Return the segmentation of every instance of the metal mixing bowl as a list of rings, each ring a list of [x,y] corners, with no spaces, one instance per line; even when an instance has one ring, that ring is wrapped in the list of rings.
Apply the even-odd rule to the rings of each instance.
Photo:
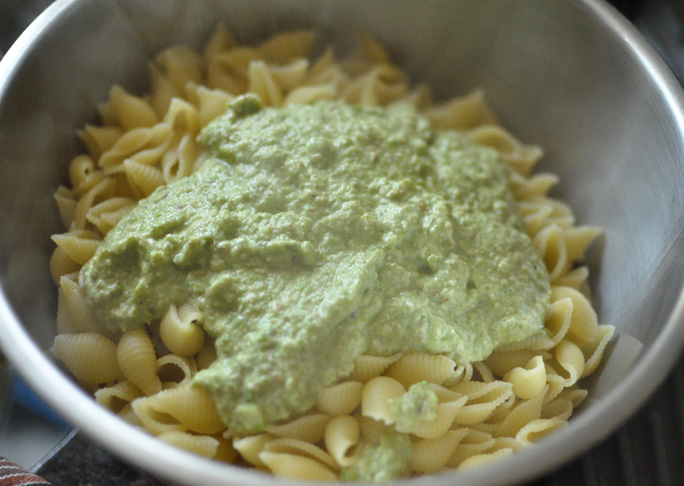
[[[544,439],[543,444],[481,469],[458,474],[459,485],[489,485],[515,482],[536,476],[572,458],[612,432],[655,390],[679,355],[684,336],[683,310],[684,248],[684,109],[680,87],[639,33],[601,0],[526,0],[412,1],[230,0],[60,0],[39,17],[10,50],[0,64],[0,339],[3,351],[30,385],[61,414],[106,448],[135,465],[161,477],[188,484],[287,484],[268,476],[209,461],[161,443],[125,424],[98,406],[63,373],[47,352],[55,333],[56,291],[49,276],[50,234],[62,231],[51,193],[66,180],[68,160],[81,149],[73,131],[95,118],[95,105],[105,99],[111,83],[119,83],[137,94],[147,91],[146,61],[161,49],[176,42],[198,47],[220,19],[244,42],[253,42],[281,30],[312,26],[326,40],[345,50],[361,31],[373,31],[414,79],[429,83],[440,98],[483,87],[502,122],[523,140],[544,145],[547,155],[539,169],[556,172],[563,179],[555,194],[572,204],[581,223],[604,227],[606,236],[589,252],[594,298],[602,323],[616,324],[618,336],[610,346],[603,369],[588,383],[591,399],[567,427]],[[453,473],[432,477],[431,485],[451,484],[455,479]]]

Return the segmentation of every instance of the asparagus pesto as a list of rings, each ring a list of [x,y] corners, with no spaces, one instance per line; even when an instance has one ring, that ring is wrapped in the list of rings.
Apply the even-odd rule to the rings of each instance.
[[[542,329],[550,294],[548,275],[523,226],[509,184],[508,169],[494,150],[477,146],[457,131],[437,131],[411,107],[400,105],[387,108],[362,107],[327,101],[278,108],[263,108],[257,96],[247,95],[236,98],[224,114],[209,124],[198,137],[210,155],[198,172],[154,191],[113,228],[81,273],[87,301],[98,322],[111,330],[135,328],[162,317],[170,305],[191,302],[204,314],[203,327],[216,340],[217,360],[196,375],[193,383],[209,392],[230,432],[240,435],[262,431],[266,426],[311,409],[320,391],[351,372],[355,358],[364,353],[381,357],[413,350],[477,361],[485,358],[498,346],[523,339]]]

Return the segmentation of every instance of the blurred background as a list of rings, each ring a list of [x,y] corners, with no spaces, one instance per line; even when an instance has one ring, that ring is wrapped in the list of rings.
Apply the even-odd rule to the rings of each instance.
[[[640,412],[615,434],[577,460],[558,471],[529,485],[675,485],[684,483],[684,367],[684,359],[678,365],[666,382]],[[44,405],[0,357],[0,455],[28,469],[36,471],[59,484],[135,485],[156,484],[149,479],[143,478],[83,438],[71,442],[63,453],[50,460],[52,451],[72,437],[71,427]],[[634,24],[660,53],[680,82],[684,84],[684,0],[610,0],[612,4]],[[54,0],[0,0],[0,58],[6,53],[19,35]],[[95,478],[88,468],[106,473]]]

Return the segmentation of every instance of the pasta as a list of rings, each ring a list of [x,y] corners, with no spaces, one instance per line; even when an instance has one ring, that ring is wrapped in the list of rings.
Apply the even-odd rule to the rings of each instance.
[[[368,36],[362,39],[359,55],[339,61],[330,48],[314,60],[309,57],[315,38],[309,31],[280,34],[255,47],[238,46],[224,27],[218,27],[201,56],[181,46],[161,52],[151,64],[152,91],[149,96],[135,96],[119,86],[112,87],[107,102],[98,107],[103,125],[86,125],[78,134],[88,152],[74,158],[69,165],[70,188],[62,186],[54,194],[66,232],[52,236],[56,246],[50,262],[51,275],[58,286],[58,334],[51,352],[80,381],[95,392],[96,401],[166,442],[211,458],[267,470],[281,477],[335,481],[346,468],[352,468],[389,430],[409,436],[411,452],[403,474],[427,474],[445,470],[472,468],[531,446],[539,438],[563,426],[586,395],[577,382],[596,370],[615,328],[600,324],[586,293],[587,268],[578,264],[590,243],[601,233],[597,228],[576,225],[571,208],[547,195],[559,178],[552,174],[530,174],[542,153],[541,148],[523,144],[498,125],[480,90],[442,104],[433,104],[425,87],[412,88],[381,46]],[[391,356],[360,356],[348,378],[322,391],[311,413],[268,427],[263,434],[234,438],[222,422],[208,393],[191,386],[192,377],[217,357],[211,340],[201,328],[203,314],[190,304],[171,306],[164,317],[146,327],[115,334],[102,329],[89,313],[77,273],[92,256],[103,238],[139,200],[161,186],[192,174],[204,161],[203,149],[194,139],[204,125],[222,112],[227,102],[248,90],[259,95],[266,106],[282,106],[331,98],[373,106],[407,101],[420,109],[436,128],[464,130],[475,143],[495,148],[511,169],[511,184],[527,231],[547,267],[553,291],[544,331],[523,341],[501,346],[483,362],[463,362],[454,357],[413,352]],[[414,384],[435,400],[430,418],[403,424],[393,405],[411,394]]]

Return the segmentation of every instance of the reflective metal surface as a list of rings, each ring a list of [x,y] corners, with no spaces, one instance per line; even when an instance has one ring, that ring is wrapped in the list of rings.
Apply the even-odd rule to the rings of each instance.
[[[543,445],[482,469],[459,474],[459,484],[491,485],[528,479],[561,464],[608,435],[653,392],[677,358],[684,338],[682,286],[684,275],[684,126],[681,88],[639,34],[606,4],[597,0],[548,2],[544,0],[396,1],[197,1],[167,0],[162,8],[153,0],[62,0],[54,4],[28,29],[0,63],[0,345],[22,375],[53,406],[95,440],[128,461],[161,476],[189,484],[275,484],[270,477],[213,463],[166,446],[127,426],[99,408],[56,367],[46,352],[53,340],[56,293],[49,276],[50,234],[61,230],[51,194],[66,179],[66,163],[79,149],[73,130],[94,119],[94,105],[104,99],[111,83],[119,83],[139,94],[147,89],[145,63],[158,50],[176,42],[200,46],[219,18],[243,41],[255,41],[273,32],[310,25],[342,49],[349,48],[356,33],[372,30],[416,80],[427,81],[442,98],[482,86],[503,123],[525,141],[542,144],[548,153],[540,168],[558,173],[563,180],[555,193],[572,204],[580,222],[605,227],[605,236],[590,254],[595,299],[602,322],[616,324],[619,335],[606,362],[622,355],[620,343],[644,344],[635,362],[599,375],[590,385],[591,401],[567,428],[543,440]],[[429,484],[451,484],[453,475],[432,477]]]

